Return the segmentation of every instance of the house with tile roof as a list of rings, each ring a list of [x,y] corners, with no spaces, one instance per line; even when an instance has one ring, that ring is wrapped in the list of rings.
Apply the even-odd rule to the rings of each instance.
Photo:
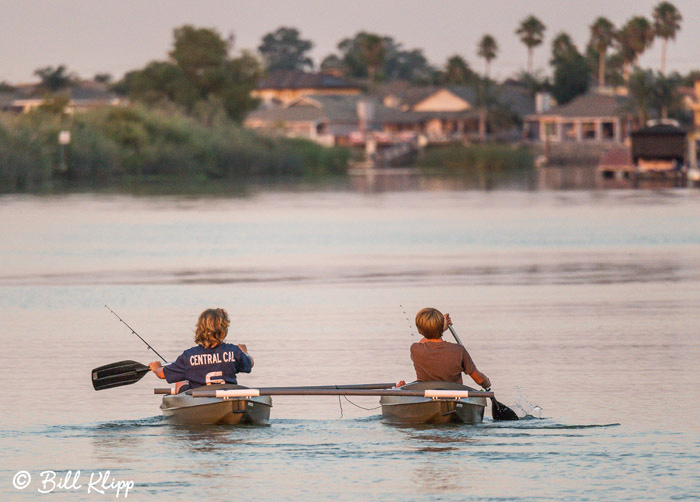
[[[359,86],[337,76],[324,73],[309,73],[293,70],[278,70],[270,73],[261,79],[250,95],[261,100],[265,103],[287,103],[306,95],[323,95],[327,94],[346,95],[358,95],[361,91]]]
[[[627,97],[623,95],[591,92],[577,97],[569,103],[535,114],[525,116],[524,131],[524,137],[536,141],[567,142],[620,142],[629,135],[631,122],[625,108]]]

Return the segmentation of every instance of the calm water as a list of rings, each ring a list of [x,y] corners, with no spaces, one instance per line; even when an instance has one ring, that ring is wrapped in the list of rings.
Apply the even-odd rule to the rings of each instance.
[[[81,490],[55,489],[54,500],[114,499],[114,493],[86,493],[90,473],[109,471],[116,480],[134,480],[128,499],[217,500],[252,497],[268,500],[700,500],[700,334],[700,192],[677,190],[655,192],[443,192],[361,195],[349,193],[268,194],[229,200],[71,196],[54,198],[0,197],[0,377],[5,383],[5,403],[0,408],[0,499],[44,499],[37,491],[41,471],[81,471]],[[420,307],[435,306],[449,313],[480,369],[490,376],[500,400],[532,416],[517,423],[486,423],[472,427],[395,427],[380,421],[377,398],[354,398],[353,403],[331,397],[275,398],[271,426],[259,428],[178,428],[163,423],[152,388],[163,385],[149,374],[135,385],[95,393],[89,381],[90,369],[125,358],[147,363],[156,358],[103,307],[108,304],[169,359],[190,346],[196,317],[205,307],[225,306],[234,319],[228,340],[247,343],[257,365],[240,383],[250,386],[362,383],[413,378],[407,346],[418,339],[408,321]],[[13,476],[24,469],[34,478],[24,492],[13,488]]]

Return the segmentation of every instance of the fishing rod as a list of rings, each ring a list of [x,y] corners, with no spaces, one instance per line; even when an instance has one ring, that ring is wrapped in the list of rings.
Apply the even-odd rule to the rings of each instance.
[[[164,363],[168,363],[165,358],[161,355],[142,337],[130,326],[117,314],[109,307],[106,305],[104,306],[126,326],[130,329],[133,334],[137,336],[140,340],[146,344],[146,346],[162,359]]]

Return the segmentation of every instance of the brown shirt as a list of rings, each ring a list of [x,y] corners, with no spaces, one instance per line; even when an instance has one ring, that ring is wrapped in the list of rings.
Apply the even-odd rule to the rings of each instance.
[[[435,342],[415,343],[410,346],[411,358],[414,364],[416,375],[418,381],[447,381],[463,384],[461,373],[471,374],[476,367],[466,349],[461,345],[445,341]]]

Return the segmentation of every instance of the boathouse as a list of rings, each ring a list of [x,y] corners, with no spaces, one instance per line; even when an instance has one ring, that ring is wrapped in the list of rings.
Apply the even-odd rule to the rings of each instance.
[[[647,126],[631,133],[631,154],[636,171],[640,173],[651,172],[669,172],[680,171],[684,165],[687,151],[687,131],[676,124],[669,121],[653,122]]]

